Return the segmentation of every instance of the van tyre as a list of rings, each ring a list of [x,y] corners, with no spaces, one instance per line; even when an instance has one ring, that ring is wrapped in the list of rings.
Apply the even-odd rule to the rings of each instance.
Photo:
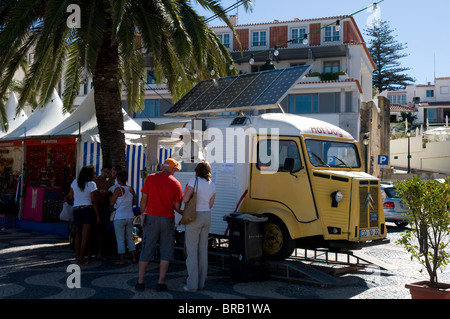
[[[295,248],[295,241],[291,238],[287,228],[283,222],[277,217],[270,216],[264,228],[263,255],[265,259],[274,260],[283,260],[289,257],[292,253]]]

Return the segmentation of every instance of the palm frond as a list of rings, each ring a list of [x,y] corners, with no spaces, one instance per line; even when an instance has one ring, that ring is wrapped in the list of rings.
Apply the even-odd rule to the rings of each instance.
[[[125,14],[127,6],[127,0],[113,0],[111,1],[112,13],[113,20],[112,31],[112,36],[111,41],[114,42],[118,41],[118,35],[120,29],[121,31],[123,23],[127,24],[128,20],[126,15]],[[125,28],[129,27],[126,24]]]
[[[54,89],[57,85],[61,78],[66,60],[67,49],[66,36],[68,29],[64,34],[62,34],[57,38],[53,39],[53,43],[52,45],[54,48],[50,62],[47,66],[44,74],[41,92],[41,99],[40,103],[44,105],[48,103],[52,96]]]
[[[42,11],[44,10],[46,1],[42,0],[35,1],[31,0],[23,0],[21,1],[14,1],[14,4],[11,4],[3,8],[2,14],[4,21],[1,25],[6,25],[0,33],[0,56],[3,56],[8,53],[9,49],[18,45],[24,42],[30,32],[32,32],[35,27],[39,28],[39,18]]]
[[[127,107],[129,111],[133,112],[144,105],[144,89],[145,84],[144,79],[145,74],[144,73],[144,60],[143,56],[139,50],[134,50],[134,54],[128,59],[121,59],[121,63],[122,75],[123,83],[126,88],[127,92]],[[135,45],[140,45],[137,40]]]
[[[80,79],[83,71],[83,64],[82,64],[84,53],[84,48],[83,44],[80,39],[74,40],[69,43],[66,63],[66,67],[64,75],[64,81],[65,85],[63,95],[63,111],[70,111],[73,106],[75,99],[77,95],[80,83]]]

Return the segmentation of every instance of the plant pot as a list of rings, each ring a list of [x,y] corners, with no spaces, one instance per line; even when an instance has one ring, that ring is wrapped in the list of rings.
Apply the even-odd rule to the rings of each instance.
[[[410,291],[412,299],[450,299],[450,284],[442,283],[437,283],[437,288],[433,288],[429,287],[429,281],[422,281],[418,282],[412,283],[404,285],[405,287],[411,290]]]
[[[302,82],[319,82],[321,81],[320,77],[316,76],[309,76],[311,77],[306,77],[302,79]]]

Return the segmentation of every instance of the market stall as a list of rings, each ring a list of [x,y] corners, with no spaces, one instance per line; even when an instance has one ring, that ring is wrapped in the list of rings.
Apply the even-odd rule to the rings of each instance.
[[[5,146],[9,154],[14,154],[13,166],[12,170],[22,177],[23,185],[17,195],[22,195],[22,209],[21,218],[34,221],[53,221],[57,220],[61,207],[63,190],[67,181],[72,179],[76,161],[76,142],[75,138],[64,139],[60,138],[49,138],[44,136],[45,132],[54,127],[70,115],[62,110],[63,104],[55,89],[50,101],[42,108],[36,108],[30,116],[13,130],[0,139],[0,143]],[[16,148],[11,151],[11,147]]]
[[[26,191],[23,213],[23,218],[28,220],[39,221],[58,221],[62,205],[63,197],[68,193],[70,184],[75,177],[77,144],[75,137],[57,137],[59,138],[35,139],[30,139],[25,141],[26,154],[24,179]]]
[[[22,141],[11,141],[9,142],[0,142],[0,215],[3,219],[3,227],[6,227],[6,215],[17,217],[18,211],[18,205],[20,197],[20,185],[23,157],[23,150]]]
[[[102,167],[102,157],[95,109],[94,92],[93,89],[78,107],[70,115],[62,113],[62,102],[56,92],[45,108],[35,110],[28,119],[14,130],[0,139],[1,143],[19,143],[24,146],[16,146],[22,151],[18,169],[24,176],[22,213],[20,218],[38,222],[57,221],[64,197],[67,193],[71,183],[81,168],[87,165],[94,165],[98,176]],[[129,173],[129,184],[135,189],[138,196],[143,183],[141,171],[145,169],[145,147],[137,141],[135,134],[131,137],[126,134],[126,154],[127,165],[126,169]],[[125,130],[141,130],[141,126],[136,123],[123,109]]]
[[[90,165],[94,165],[96,169],[96,175],[99,175],[102,167],[102,158],[99,134],[95,109],[94,90],[91,90],[84,100],[72,114],[53,128],[45,133],[45,135],[54,137],[61,136],[72,136],[77,138],[77,148],[76,171],[78,172],[83,166]],[[142,186],[141,170],[145,169],[145,150],[143,145],[137,141],[130,140],[137,137],[125,135],[126,143],[126,155],[127,167],[125,168],[129,174],[128,185],[131,185],[136,191],[138,197]],[[123,110],[124,124],[125,130],[141,130],[141,126],[128,116],[125,110]]]

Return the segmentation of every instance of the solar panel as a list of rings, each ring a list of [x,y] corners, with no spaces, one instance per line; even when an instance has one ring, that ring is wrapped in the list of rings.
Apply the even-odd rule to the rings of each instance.
[[[238,97],[241,93],[243,88],[245,88],[256,78],[250,74],[246,74],[236,77],[230,77],[234,79],[232,86],[228,87],[226,92],[216,99],[214,104],[208,106],[208,110],[215,110],[226,109],[228,105]]]
[[[226,77],[219,80],[217,79],[206,80],[211,82],[211,86],[207,89],[209,90],[203,94],[192,104],[187,108],[187,111],[192,111],[203,110],[207,108],[216,98],[222,94],[233,81],[234,79],[231,77]]]
[[[309,64],[285,69],[277,69],[260,72],[206,80],[200,82],[168,110],[164,115],[171,116],[177,116],[206,114],[224,112],[248,111],[249,110],[259,109],[276,108],[290,90],[306,73],[310,68]]]
[[[207,92],[209,87],[212,85],[212,81],[208,82],[209,81],[203,81],[198,83],[195,87],[185,94],[172,108],[167,111],[170,112],[175,106],[176,105],[178,105],[177,110],[178,112],[182,112],[184,111],[191,105],[203,94]],[[196,88],[195,90],[193,89]]]

